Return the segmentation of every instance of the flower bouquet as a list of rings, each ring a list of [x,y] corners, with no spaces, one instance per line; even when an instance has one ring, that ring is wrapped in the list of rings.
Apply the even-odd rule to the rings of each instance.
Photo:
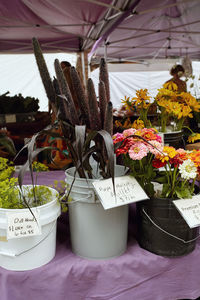
[[[140,246],[149,251],[160,255],[169,256],[177,256],[184,255],[192,251],[195,247],[195,241],[197,234],[196,228],[190,229],[173,204],[172,200],[180,198],[191,198],[195,191],[195,181],[200,172],[200,150],[187,151],[183,149],[176,149],[173,147],[163,146],[154,128],[145,128],[140,130],[132,129],[124,130],[123,133],[116,133],[113,137],[116,155],[122,155],[123,157],[125,166],[129,168],[130,172],[137,180],[150,198],[150,200],[143,201],[137,204],[138,226],[138,239]]]
[[[129,168],[130,172],[138,181],[149,197],[157,195],[163,198],[191,198],[194,192],[194,186],[195,180],[200,173],[200,150],[187,151],[181,148],[176,150],[174,147],[166,146],[162,145],[161,138],[157,133],[156,129],[152,128],[136,129],[131,128],[123,131],[123,133],[117,133],[112,137],[116,148],[115,152],[117,156],[122,155],[125,166]],[[159,191],[155,191],[155,182],[162,185],[162,189],[159,188]]]
[[[122,100],[122,102],[125,106],[128,111],[131,111],[139,114],[139,119],[143,121],[145,127],[150,127],[151,125],[151,123],[149,119],[148,118],[148,112],[153,103],[147,89],[141,89],[136,91],[136,97],[133,97],[131,100],[130,97],[124,97],[126,98]]]
[[[115,148],[115,152],[117,156],[123,155],[124,165],[129,168],[131,174],[136,178],[143,189],[144,189],[148,196],[153,196],[154,192],[152,181],[156,176],[155,169],[152,164],[152,162],[156,154],[162,153],[163,147],[161,137],[157,134],[157,130],[153,128],[149,128],[137,129],[132,128],[125,130],[121,133],[116,133],[113,137]]]
[[[174,83],[165,83],[162,88],[158,90],[158,93],[155,98],[157,104],[159,109],[159,118],[160,128],[159,128],[161,132],[166,132],[168,123],[169,124],[170,122],[173,126],[172,131],[181,131],[185,122],[187,118],[193,118],[193,112],[199,112],[200,108],[200,104],[198,102],[195,97],[194,97],[188,92],[183,92],[179,93],[177,85]]]

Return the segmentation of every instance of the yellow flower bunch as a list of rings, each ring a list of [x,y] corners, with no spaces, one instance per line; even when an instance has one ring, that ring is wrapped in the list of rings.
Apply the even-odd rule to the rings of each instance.
[[[134,110],[134,107],[132,105],[132,100],[131,102],[130,97],[125,96],[123,100],[122,98],[121,100],[126,109],[130,111],[130,110]]]
[[[7,179],[8,178],[10,178],[14,171],[14,166],[12,166],[12,163],[9,163],[8,159],[1,157],[0,158],[0,181],[3,181]]]
[[[178,89],[177,85],[172,81],[168,81],[170,82],[166,82],[163,86],[165,90],[166,89],[172,91],[177,91]]]
[[[200,133],[194,133],[188,137],[188,141],[189,143],[193,143],[198,140],[200,140]]]
[[[132,98],[132,102],[134,106],[139,106],[139,108],[141,107],[145,109],[149,109],[148,108],[151,104],[150,100],[150,96],[148,94],[148,90],[146,89],[141,89],[136,91],[136,97],[134,97]]]
[[[47,167],[45,164],[44,164],[37,161],[34,161],[32,164],[33,170],[37,172],[48,171],[49,171],[48,165]]]
[[[144,127],[144,122],[139,118],[133,122],[132,127],[132,128],[139,129],[143,129]]]
[[[115,122],[115,126],[118,127],[125,129],[133,128],[137,129],[141,129],[144,128],[144,122],[139,118],[133,122],[131,122],[130,118],[127,118],[123,124],[122,121],[116,120]]]
[[[200,103],[196,100],[197,99],[190,94],[190,93],[183,92],[178,96],[181,97],[182,97],[184,103],[190,107],[193,111],[198,112],[200,111]]]
[[[178,93],[178,88],[176,84],[172,82],[168,82],[163,85],[163,88],[159,89],[158,88],[158,93],[155,99],[160,109],[161,130],[164,132],[166,127],[167,122],[170,117],[174,117],[176,125],[176,130],[181,130],[184,122],[186,118],[193,118],[192,110],[193,111],[199,112],[200,110],[200,104],[190,93],[184,92]]]
[[[147,113],[149,108],[152,103],[151,102],[151,98],[148,93],[148,90],[146,89],[141,89],[136,91],[136,97],[132,97],[130,100],[130,97],[126,97],[126,95],[124,99],[122,99],[122,102],[125,106],[127,110],[136,111],[138,111],[139,115],[139,118],[144,122],[144,126],[149,128],[150,124],[149,120],[147,120]]]

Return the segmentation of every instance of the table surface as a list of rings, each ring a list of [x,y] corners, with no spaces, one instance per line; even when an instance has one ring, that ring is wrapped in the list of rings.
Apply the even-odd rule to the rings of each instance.
[[[7,300],[80,300],[166,300],[189,299],[196,299],[200,294],[200,242],[197,242],[196,249],[189,255],[177,258],[167,258],[153,254],[139,247],[138,243],[134,238],[134,219],[130,213],[129,222],[129,234],[127,251],[119,257],[106,260],[89,260],[78,257],[71,252],[68,218],[67,213],[61,215],[58,220],[57,237],[57,248],[55,258],[45,266],[29,271],[16,272],[6,270],[0,267],[0,300]],[[52,171],[48,172],[43,172],[38,174],[38,183],[43,184],[50,185],[56,180],[64,180],[65,176],[63,171]],[[23,183],[30,183],[30,177],[27,173]]]

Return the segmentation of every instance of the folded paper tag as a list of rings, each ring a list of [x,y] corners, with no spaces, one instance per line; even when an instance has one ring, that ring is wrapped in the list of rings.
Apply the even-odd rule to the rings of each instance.
[[[114,192],[112,180],[111,178],[103,180],[96,181],[92,183],[99,198],[104,208],[105,209],[109,209],[115,207],[121,206],[126,204],[143,200],[148,199],[148,197],[135,178],[131,176],[123,176],[121,177],[117,177],[114,179],[115,185],[115,194]]]
[[[173,202],[180,213],[190,228],[192,228],[200,226],[200,195],[195,195],[197,196],[193,196],[192,199],[184,199],[174,200]]]
[[[32,211],[34,215],[34,217],[30,211],[22,212],[14,212],[16,213],[11,212],[7,213],[7,239],[11,239],[18,238],[40,235],[41,233],[40,219],[39,212],[34,209]]]

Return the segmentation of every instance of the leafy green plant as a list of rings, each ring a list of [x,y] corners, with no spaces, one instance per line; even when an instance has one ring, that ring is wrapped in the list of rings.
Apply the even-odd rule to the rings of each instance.
[[[13,209],[30,208],[42,205],[48,202],[52,199],[52,193],[51,189],[47,186],[38,185],[30,186],[23,186],[21,191],[18,185],[18,180],[19,179],[12,177],[14,171],[14,167],[12,162],[5,158],[0,157],[0,207],[2,208]],[[39,171],[46,170],[46,166],[45,166],[40,163],[34,162],[33,167]]]

